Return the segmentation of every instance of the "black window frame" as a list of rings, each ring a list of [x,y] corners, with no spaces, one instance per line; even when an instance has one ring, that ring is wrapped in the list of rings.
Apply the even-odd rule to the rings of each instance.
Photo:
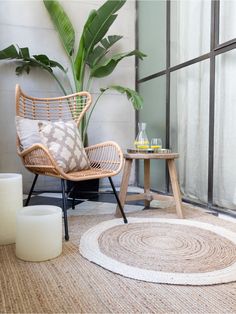
[[[200,204],[188,199],[182,199],[185,201],[192,204],[201,206],[219,212],[226,213],[234,217],[236,217],[235,211],[220,207],[214,204],[213,194],[214,174],[214,136],[215,114],[215,80],[216,74],[215,70],[216,66],[216,57],[231,50],[236,49],[236,37],[230,40],[219,44],[220,18],[220,0],[211,0],[210,40],[210,51],[197,57],[173,66],[171,66],[171,26],[171,2],[176,0],[166,0],[166,68],[151,75],[138,79],[138,61],[136,58],[136,89],[139,90],[139,84],[164,75],[166,76],[166,147],[168,148],[170,144],[170,89],[171,73],[178,70],[202,61],[205,60],[210,60],[209,101],[209,136],[208,141],[209,145],[208,152],[208,197],[207,204]],[[138,50],[139,45],[138,36],[139,38],[138,20],[139,0],[136,0],[136,46]],[[169,180],[168,171],[166,171],[166,192],[169,193]],[[136,182],[138,186],[138,182],[139,170],[138,165],[136,165]],[[139,113],[136,111],[136,122],[139,121]],[[136,133],[137,131],[137,122],[136,124]]]

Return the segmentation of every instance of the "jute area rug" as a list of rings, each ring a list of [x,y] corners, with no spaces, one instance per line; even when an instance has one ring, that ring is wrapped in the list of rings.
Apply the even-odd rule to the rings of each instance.
[[[222,284],[201,286],[177,285],[152,283],[128,278],[105,269],[85,259],[80,253],[80,238],[86,231],[102,222],[112,220],[114,215],[101,215],[99,216],[88,216],[70,217],[69,221],[71,240],[63,245],[63,252],[61,256],[51,261],[36,263],[26,262],[16,259],[14,252],[15,245],[0,246],[0,313],[236,313],[236,282]],[[236,225],[231,222],[221,220],[198,209],[185,206],[184,211],[187,218],[192,220],[225,228],[232,232],[236,232]],[[167,218],[176,219],[174,207],[169,209],[151,210],[130,214],[129,217],[148,218]],[[152,239],[146,239],[148,244]],[[228,259],[226,254],[226,263]]]
[[[127,277],[152,282],[161,283],[191,285],[206,285],[231,282],[236,280],[236,233],[215,225],[192,220],[182,219],[159,218],[129,217],[129,224],[124,224],[121,219],[114,219],[100,223],[87,231],[82,237],[80,243],[80,253],[89,260],[109,270]]]

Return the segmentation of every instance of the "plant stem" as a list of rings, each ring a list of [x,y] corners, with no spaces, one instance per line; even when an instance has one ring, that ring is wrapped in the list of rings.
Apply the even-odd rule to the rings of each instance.
[[[70,58],[71,67],[73,75],[74,83],[75,87],[75,91],[78,92],[79,90],[77,82],[77,77],[76,76],[74,62],[70,56],[69,60]]]
[[[68,80],[71,93],[72,94],[77,90],[74,91],[72,87],[71,82],[68,76],[69,75],[66,75]]]
[[[31,58],[27,59],[29,60],[25,59],[27,61],[31,61],[31,62],[36,64],[46,70],[56,81],[66,97],[67,93],[62,84],[53,72],[54,71],[50,71],[46,65],[45,65],[41,62],[35,59]],[[64,71],[63,72],[66,74]]]
[[[67,93],[63,86],[59,80],[53,72],[50,72],[48,71],[53,77],[56,81],[66,97]]]
[[[83,142],[84,142],[87,131],[88,125],[92,114],[96,105],[101,97],[104,93],[104,90],[97,98],[88,116],[87,120],[84,125],[84,129],[83,131],[82,138]]]
[[[79,87],[80,91],[83,91],[84,87],[83,88],[84,84],[84,80],[85,68],[85,60],[83,60],[83,64],[82,62],[79,75],[79,81],[78,79],[79,83]]]
[[[88,91],[88,93],[90,89],[92,84],[93,78],[90,76],[87,82],[86,87],[86,91]]]

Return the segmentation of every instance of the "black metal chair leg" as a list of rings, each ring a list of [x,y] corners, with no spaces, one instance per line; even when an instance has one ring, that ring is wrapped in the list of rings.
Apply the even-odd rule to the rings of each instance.
[[[72,208],[74,211],[75,207],[75,198],[73,196],[72,201]]]
[[[67,214],[67,198],[65,186],[65,180],[63,179],[61,179],[62,195],[62,206],[64,217],[64,222],[65,236],[65,240],[68,241],[69,239],[68,225]]]
[[[38,174],[35,174],[35,175],[31,188],[26,201],[25,206],[28,206],[29,203],[34,189],[36,182],[38,178]]]
[[[113,191],[119,207],[121,213],[124,221],[124,223],[128,223],[128,221],[125,214],[122,206],[120,202],[120,200],[116,191],[115,187],[111,178],[112,177],[108,177],[109,180]]]
[[[73,194],[75,187],[75,185],[71,187],[69,191],[67,191],[67,196],[71,198],[72,198],[72,208],[74,211],[75,207],[75,197],[70,195]]]

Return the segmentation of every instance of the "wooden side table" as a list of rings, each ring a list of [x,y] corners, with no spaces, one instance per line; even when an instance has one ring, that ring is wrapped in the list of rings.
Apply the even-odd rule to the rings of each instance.
[[[179,157],[179,153],[124,153],[125,162],[119,196],[122,207],[126,201],[144,200],[145,207],[150,207],[150,200],[160,200],[160,195],[156,193],[150,191],[150,159],[163,159],[167,161],[168,169],[174,198],[176,205],[176,211],[179,218],[184,218],[182,208],[182,203],[175,164],[175,160]],[[138,194],[127,195],[128,185],[131,171],[132,163],[136,159],[144,159],[144,193]],[[116,211],[116,216],[120,216],[119,207]]]

